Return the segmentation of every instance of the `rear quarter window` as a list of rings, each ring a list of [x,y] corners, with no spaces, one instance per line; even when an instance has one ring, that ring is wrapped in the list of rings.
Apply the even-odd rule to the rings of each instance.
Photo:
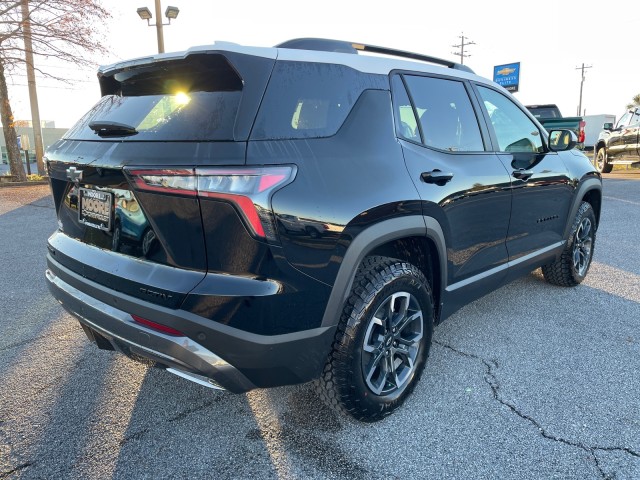
[[[277,62],[257,117],[251,137],[252,140],[297,139],[329,137],[337,133],[362,92],[368,89],[389,89],[388,78],[382,75],[365,74],[348,67],[341,65],[306,62],[281,61]]]

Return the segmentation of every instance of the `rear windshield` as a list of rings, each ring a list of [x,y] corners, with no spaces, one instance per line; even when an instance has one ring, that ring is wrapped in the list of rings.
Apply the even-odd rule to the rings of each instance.
[[[341,65],[307,62],[280,61],[276,64],[256,120],[251,136],[251,140],[298,139],[328,137],[334,135],[339,129],[363,91],[369,89],[389,89],[388,77],[383,75],[365,74],[348,67]]]
[[[191,56],[179,61],[155,63],[151,65],[122,71],[111,76],[100,78],[104,97],[65,135],[67,139],[86,140],[160,141],[188,141],[233,140],[233,129],[242,93],[242,80],[222,55],[207,54]],[[129,132],[125,135],[98,135],[90,126],[95,123],[110,125],[119,124],[134,128],[136,133]]]
[[[560,118],[559,112],[557,108],[549,107],[528,107],[529,111],[533,114],[535,118]]]

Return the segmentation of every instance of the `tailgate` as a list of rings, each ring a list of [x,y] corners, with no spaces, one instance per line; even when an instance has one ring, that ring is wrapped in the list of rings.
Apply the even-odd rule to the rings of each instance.
[[[115,66],[101,73],[100,80],[103,97],[62,139],[47,150],[47,163],[60,231],[50,240],[50,251],[63,266],[96,282],[149,300],[149,296],[165,305],[178,306],[184,296],[168,292],[174,271],[177,278],[189,278],[189,286],[180,280],[173,291],[188,293],[206,274],[208,264],[200,202],[194,191],[178,183],[171,188],[140,188],[131,172],[142,167],[152,182],[155,171],[184,173],[187,179],[197,168],[239,166],[245,163],[247,138],[274,63],[273,59],[234,53],[209,52],[189,55],[183,58],[158,59],[132,66]],[[179,277],[180,270],[192,272]]]

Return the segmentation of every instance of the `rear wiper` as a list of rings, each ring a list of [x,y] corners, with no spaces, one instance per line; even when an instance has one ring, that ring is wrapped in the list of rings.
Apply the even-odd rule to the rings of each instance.
[[[125,124],[116,122],[104,121],[94,121],[88,125],[95,133],[101,137],[114,136],[129,136],[137,134],[138,132],[135,127]]]

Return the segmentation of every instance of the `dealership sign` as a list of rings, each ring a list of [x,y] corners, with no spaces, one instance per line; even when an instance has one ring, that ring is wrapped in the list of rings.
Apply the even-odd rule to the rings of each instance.
[[[500,65],[494,67],[493,80],[495,82],[511,92],[518,92],[520,73],[520,62],[515,63]]]

